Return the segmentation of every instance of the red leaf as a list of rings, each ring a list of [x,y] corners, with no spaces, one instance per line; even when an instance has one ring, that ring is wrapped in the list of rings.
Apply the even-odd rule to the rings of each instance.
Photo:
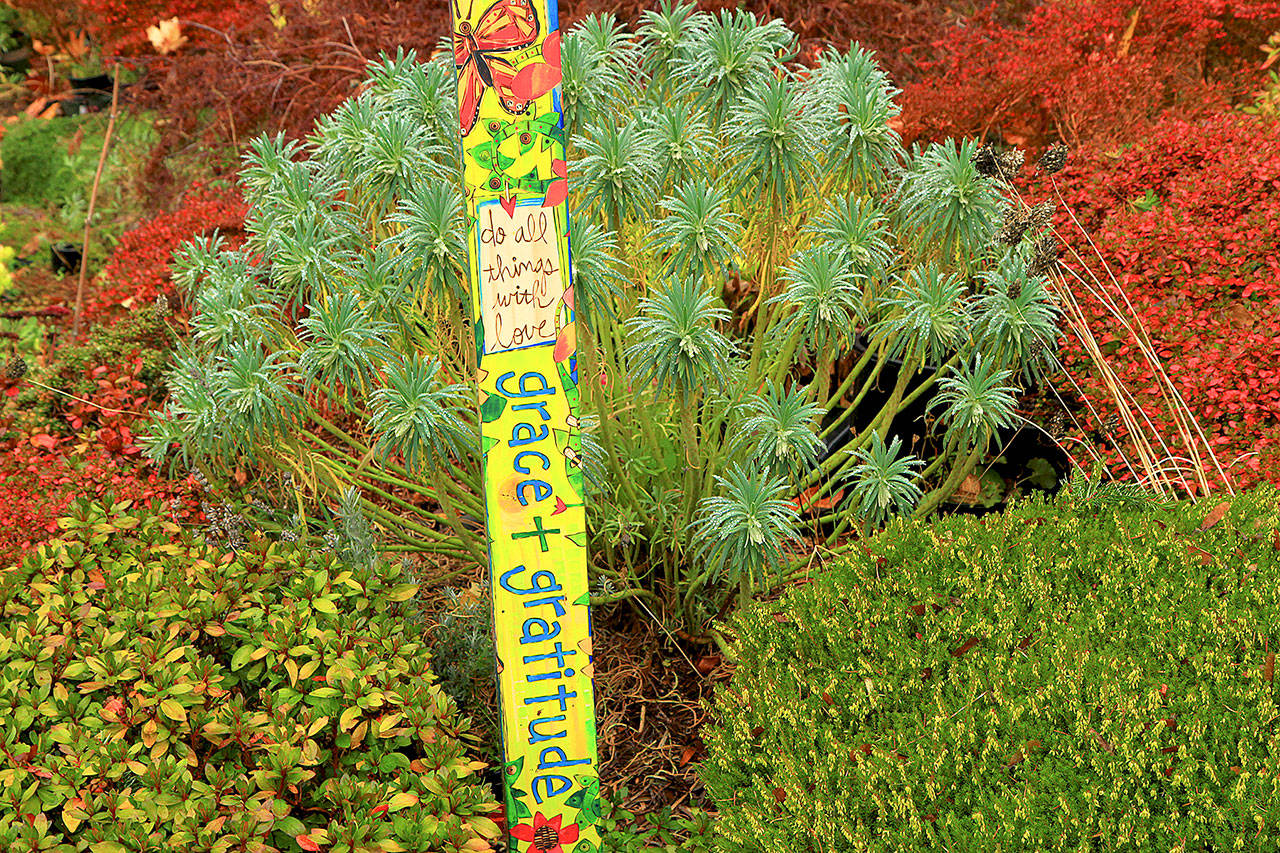
[[[309,834],[299,834],[295,836],[295,840],[303,850],[315,852],[322,850],[317,842],[311,838]]]

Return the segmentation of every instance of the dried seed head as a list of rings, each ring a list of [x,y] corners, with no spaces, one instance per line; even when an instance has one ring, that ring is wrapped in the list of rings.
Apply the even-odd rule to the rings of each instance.
[[[196,483],[202,491],[209,491],[210,487],[207,479],[199,469],[192,468],[188,474]]]
[[[1112,433],[1116,431],[1120,424],[1120,419],[1118,415],[1113,413],[1105,419],[1102,425],[1103,431],[1106,433]]]
[[[1039,168],[1046,173],[1052,174],[1061,170],[1065,165],[1069,148],[1064,144],[1059,142],[1052,145],[1043,153],[1039,161]]]
[[[1066,413],[1062,410],[1057,410],[1054,414],[1049,423],[1049,431],[1055,438],[1060,437],[1065,433],[1066,419]]]
[[[1019,210],[1010,210],[996,235],[996,240],[1001,244],[1007,246],[1015,246],[1021,241],[1025,233],[1033,223],[1031,216],[1027,211]]]
[[[1033,254],[1028,265],[1028,273],[1033,276],[1040,276],[1051,272],[1057,265],[1058,242],[1056,238],[1051,235],[1045,235],[1034,242]]]
[[[280,537],[281,541],[290,542],[294,542],[299,539],[298,535],[295,531],[286,529],[281,532]]]
[[[1008,289],[1008,294],[1010,298],[1016,300],[1021,296],[1023,284],[1022,280],[1016,280],[1011,282]]]
[[[169,301],[165,294],[161,293],[157,295],[153,304],[153,309],[156,315],[160,318],[166,318],[171,312]]]
[[[1031,228],[1038,229],[1046,227],[1051,224],[1055,206],[1052,201],[1046,200],[1037,204],[1030,209],[1028,216]]]
[[[1020,171],[1024,163],[1024,153],[1017,149],[1011,149],[997,155],[997,166],[999,177],[1010,182]]]
[[[28,366],[24,359],[19,356],[15,356],[7,362],[4,370],[4,374],[7,379],[14,380],[20,379],[26,375],[28,371]]]
[[[979,174],[989,177],[998,177],[999,171],[997,156],[991,144],[984,144],[975,153],[973,157],[973,163]]]

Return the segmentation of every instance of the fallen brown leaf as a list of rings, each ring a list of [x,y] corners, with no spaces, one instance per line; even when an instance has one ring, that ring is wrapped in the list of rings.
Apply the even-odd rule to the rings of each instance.
[[[1223,502],[1214,507],[1206,516],[1197,530],[1203,531],[1211,528],[1220,522],[1225,515],[1230,506],[1229,502]]]

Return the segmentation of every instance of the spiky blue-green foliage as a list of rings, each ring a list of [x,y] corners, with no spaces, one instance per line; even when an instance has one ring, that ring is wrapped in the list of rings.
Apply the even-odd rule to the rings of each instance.
[[[282,133],[272,137],[264,135],[251,139],[244,156],[240,179],[246,194],[252,196],[258,193],[263,193],[280,181],[282,175],[293,172],[297,167],[295,162],[303,150],[302,144],[295,140],[287,140]]]
[[[661,104],[646,115],[646,131],[651,137],[651,145],[659,166],[657,185],[663,189],[687,182],[690,178],[705,177],[710,171],[711,159],[717,147],[717,140],[701,110],[693,103],[680,101]]]
[[[781,66],[780,53],[791,49],[795,36],[777,19],[762,23],[752,15],[741,10],[722,10],[718,15],[707,20],[691,34],[687,58],[677,66],[677,73],[710,111],[715,128],[736,111],[740,101],[752,87],[768,84]]]
[[[571,281],[574,293],[575,320],[595,332],[599,324],[614,318],[616,300],[620,298],[628,279],[619,271],[616,255],[616,242],[613,235],[594,221],[574,219],[571,225]]]
[[[725,269],[740,252],[738,241],[742,233],[741,217],[732,211],[730,199],[720,187],[699,178],[677,187],[674,195],[663,199],[658,205],[668,214],[656,221],[649,235],[648,246],[655,254],[660,250],[666,254],[661,267],[662,272],[700,280],[714,269]]]
[[[578,143],[578,148],[583,155],[570,175],[570,187],[579,205],[589,214],[604,215],[611,224],[611,230],[616,230],[616,224],[623,217],[640,217],[649,210],[656,194],[657,160],[650,139],[637,117],[617,127],[610,121],[589,126]]]
[[[1057,323],[1060,312],[1048,290],[1048,279],[1043,276],[1033,276],[1028,273],[1027,249],[1019,247],[1006,252],[996,269],[982,272],[978,276],[988,285],[975,302],[977,321],[976,335],[978,347],[983,351],[992,353],[1006,365],[1016,366],[1023,381],[1040,381],[1049,371],[1058,334]]]
[[[989,243],[999,221],[1003,204],[996,185],[982,176],[972,161],[978,142],[949,140],[932,144],[914,156],[898,190],[899,215],[902,232],[921,255],[936,258],[949,265],[970,266]]]
[[[592,40],[579,28],[566,31],[561,40],[561,101],[564,126],[572,143],[576,145],[577,137],[587,125],[598,123],[608,116],[609,106],[623,86],[624,73],[619,67],[607,63]]]
[[[932,263],[922,267],[912,267],[904,276],[898,277],[884,305],[887,315],[875,325],[875,339],[887,341],[887,352],[894,358],[904,358],[910,355],[927,363],[939,363],[967,342],[972,320],[966,302],[966,291],[961,276],[942,272],[938,266]]]
[[[873,199],[850,193],[831,200],[829,204],[806,229],[840,254],[843,263],[849,265],[862,286],[866,287],[884,277],[894,261],[893,235],[888,217],[878,207]]]
[[[790,490],[785,477],[769,475],[751,467],[734,463],[715,483],[723,493],[706,497],[698,504],[698,516],[693,525],[694,541],[699,542],[697,556],[713,579],[728,575],[728,580],[753,586],[783,564],[786,546],[800,539],[797,528],[799,517],[789,496]]]
[[[397,229],[386,242],[401,252],[402,271],[413,281],[416,290],[444,296],[458,300],[465,299],[467,291],[463,273],[467,264],[467,251],[464,238],[463,199],[457,188],[449,183],[432,182],[419,184],[398,201],[398,209],[387,218]]]
[[[697,11],[695,2],[680,3],[675,0],[661,0],[658,10],[644,10],[637,33],[639,40],[639,64],[641,69],[650,76],[652,82],[646,90],[656,100],[662,100],[671,94],[672,68],[687,60],[692,42],[710,20],[710,15]]]
[[[368,90],[375,106],[409,116],[425,128],[432,143],[452,146],[452,137],[457,127],[456,80],[452,70],[436,63],[419,63],[415,51],[398,48],[395,58],[383,57],[370,63],[368,71],[370,80]],[[456,154],[445,155],[442,151],[442,165],[456,162]]]
[[[231,451],[223,404],[214,388],[217,383],[216,366],[188,342],[180,341],[173,357],[172,366],[166,376],[169,398],[161,412],[139,437],[148,459],[158,464],[170,456],[171,447],[175,446],[184,466],[189,466],[198,460],[220,456]]]
[[[835,170],[844,179],[876,191],[882,190],[899,170],[903,152],[900,135],[889,123],[901,113],[893,99],[899,93],[876,63],[872,53],[855,43],[846,55],[830,48],[822,57],[813,73],[818,110],[825,121],[825,142],[827,154]]]
[[[972,363],[963,365],[954,376],[946,376],[939,380],[940,391],[928,406],[929,412],[940,408],[939,423],[944,427],[946,440],[957,446],[974,446],[1016,423],[1016,387],[1006,384],[1011,377],[1011,370],[999,369],[992,358],[984,359],[982,353],[976,353]]]
[[[376,450],[385,457],[397,456],[402,458],[408,471],[434,470],[452,459],[465,459],[474,452],[475,442],[474,428],[461,415],[475,394],[470,387],[460,384],[445,384],[439,377],[440,363],[415,354],[402,357],[388,364],[384,378],[385,386],[375,390],[371,396],[370,430],[376,437]]]
[[[733,343],[717,328],[717,324],[727,320],[730,315],[713,293],[693,279],[671,279],[653,295],[641,300],[637,314],[627,324],[628,337],[635,342],[627,347],[626,354],[637,383],[642,386],[655,383],[659,394],[671,389],[684,398],[708,388],[722,387],[729,376],[729,363],[735,349]]]
[[[873,432],[869,444],[854,450],[855,465],[847,472],[847,484],[850,499],[864,523],[864,530],[877,527],[893,514],[907,514],[918,503],[923,493],[916,480],[924,462],[910,453],[902,453],[902,440],[896,436],[887,447],[878,432]]]
[[[270,440],[283,433],[292,422],[301,401],[293,387],[297,381],[298,366],[287,351],[267,351],[258,344],[238,341],[217,359],[219,368],[212,378],[221,392],[217,399],[224,408],[231,438],[236,446],[252,457],[255,445],[264,440]]]
[[[211,352],[224,353],[233,343],[270,337],[268,318],[276,307],[270,294],[256,277],[247,257],[241,252],[222,251],[215,255],[206,253],[188,255],[189,264],[182,275],[190,280],[201,284],[194,294],[191,327],[193,339]]]
[[[347,292],[325,302],[309,306],[308,315],[301,320],[302,330],[297,337],[306,344],[299,358],[299,366],[309,387],[325,387],[332,393],[340,384],[348,395],[355,391],[363,394],[370,386],[379,362],[393,354],[386,340],[393,331],[391,325],[372,317],[355,293]]]
[[[727,153],[737,163],[740,173],[738,186],[758,204],[772,203],[787,211],[817,175],[813,165],[817,159],[820,122],[811,100],[790,76],[753,84],[738,101],[733,113],[725,125],[725,134],[730,141]]]
[[[220,265],[220,256],[223,251],[224,240],[221,234],[216,232],[211,235],[196,237],[180,246],[175,252],[170,263],[170,272],[175,285],[182,291],[193,290],[199,282],[214,272]]]
[[[769,302],[783,304],[790,310],[783,320],[786,334],[799,335],[800,348],[817,353],[836,353],[850,342],[861,315],[862,294],[849,267],[842,262],[842,255],[824,244],[795,256],[783,272],[786,288]]]
[[[817,433],[818,424],[825,410],[822,406],[808,399],[807,389],[797,385],[788,390],[768,380],[763,390],[751,396],[740,408],[742,415],[732,442],[735,450],[746,450],[750,458],[757,461],[763,469],[793,478],[813,467],[823,444]]]
[[[639,59],[636,45],[630,34],[613,13],[586,15],[578,24],[575,30],[585,41],[589,49],[596,57],[601,66],[611,69],[610,81],[613,86],[624,86],[631,82]],[[611,94],[618,95],[616,90]]]

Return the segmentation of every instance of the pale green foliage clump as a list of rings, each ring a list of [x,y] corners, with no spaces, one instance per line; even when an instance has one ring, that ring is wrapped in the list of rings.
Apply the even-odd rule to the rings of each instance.
[[[1280,779],[1276,777],[1280,683],[1274,666],[1280,623],[1257,617],[1280,609],[1280,556],[1271,538],[1280,521],[1280,495],[1272,485],[1233,498],[1216,524],[1206,503],[1159,508],[1119,503],[1113,491],[1079,484],[1050,502],[1038,496],[991,517],[954,516],[931,523],[897,520],[844,561],[779,599],[741,609],[731,623],[739,665],[715,705],[716,720],[702,731],[710,754],[699,770],[716,812],[719,853],[951,850],[955,853],[1017,853],[1028,851],[1276,849],[1280,844]]]
[[[664,2],[631,34],[610,16],[591,16],[562,35],[562,59],[582,423],[596,425],[582,436],[594,572],[608,578],[617,596],[645,596],[699,632],[728,599],[773,588],[804,562],[802,540],[833,546],[849,525],[871,528],[893,513],[929,513],[948,497],[1011,423],[1016,382],[1041,377],[1052,362],[1057,313],[1042,281],[1028,275],[1018,250],[997,246],[994,229],[1011,206],[1004,185],[977,172],[971,143],[946,142],[909,154],[892,126],[897,91],[867,50],[828,51],[813,70],[794,63],[795,37],[782,22]],[[485,541],[463,517],[483,518],[472,381],[476,346],[468,302],[456,102],[447,54],[425,65],[404,54],[372,64],[369,84],[299,144],[261,138],[252,144],[242,176],[250,209],[247,247],[228,252],[214,240],[188,246],[174,265],[194,307],[194,339],[174,363],[171,405],[152,430],[147,452],[215,469],[233,459],[290,469],[304,487],[335,499],[355,487],[371,523],[405,547],[483,561]],[[874,387],[891,357],[905,362],[887,400],[842,447],[827,444]],[[924,427],[900,423],[903,409],[936,386],[948,397]],[[803,494],[832,509],[790,515]],[[887,442],[891,431],[925,435],[919,446]],[[843,482],[849,494],[832,506],[830,494]]]

